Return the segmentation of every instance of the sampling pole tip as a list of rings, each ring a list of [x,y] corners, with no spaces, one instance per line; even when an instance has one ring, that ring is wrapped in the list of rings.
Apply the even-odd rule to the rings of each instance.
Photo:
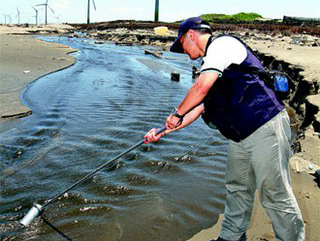
[[[29,224],[43,212],[43,208],[42,206],[38,204],[34,204],[34,205],[28,212],[19,222],[19,223],[25,227],[29,226]]]

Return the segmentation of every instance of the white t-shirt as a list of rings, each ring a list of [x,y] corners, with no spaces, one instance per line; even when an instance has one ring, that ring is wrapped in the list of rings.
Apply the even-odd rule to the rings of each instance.
[[[213,40],[209,46],[207,50],[206,55],[203,59],[203,64],[201,69],[201,73],[207,72],[209,71],[218,72],[221,76],[223,71],[231,64],[241,64],[245,60],[247,56],[247,52],[246,48],[240,41],[233,37],[229,36],[222,36]]]

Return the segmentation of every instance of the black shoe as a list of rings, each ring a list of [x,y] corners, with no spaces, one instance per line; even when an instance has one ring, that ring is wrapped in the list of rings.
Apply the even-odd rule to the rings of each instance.
[[[246,234],[244,233],[240,238],[238,241],[246,241],[247,239],[246,238]],[[231,240],[227,240],[220,237],[217,238],[219,239],[209,240],[212,241],[229,241]]]

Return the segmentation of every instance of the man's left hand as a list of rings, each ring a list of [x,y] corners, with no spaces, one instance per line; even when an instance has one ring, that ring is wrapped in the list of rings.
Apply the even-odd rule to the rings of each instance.
[[[167,118],[166,123],[166,128],[172,130],[170,129],[174,129],[176,128],[182,124],[182,120],[178,117],[177,117],[172,114]]]

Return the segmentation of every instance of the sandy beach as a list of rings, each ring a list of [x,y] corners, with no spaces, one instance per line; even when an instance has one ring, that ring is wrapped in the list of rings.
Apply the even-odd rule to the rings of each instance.
[[[11,116],[27,113],[31,110],[21,103],[20,96],[21,92],[27,85],[41,76],[67,67],[71,65],[75,62],[75,58],[67,54],[76,51],[66,46],[60,44],[44,42],[32,35],[21,35],[17,34],[21,28],[17,28],[16,34],[12,35],[7,35],[12,29],[2,26],[0,32],[0,104],[0,124],[9,120]],[[8,116],[8,118],[2,118]]]
[[[0,124],[14,120],[15,115],[22,113],[27,113],[31,110],[22,104],[20,98],[21,91],[30,83],[40,77],[47,74],[67,67],[71,65],[75,62],[75,58],[67,54],[76,50],[63,45],[43,42],[32,35],[20,35],[4,26],[0,26],[0,117]],[[305,139],[301,141],[302,145],[302,151],[294,155],[290,161],[290,166],[293,189],[302,212],[305,223],[307,241],[319,241],[320,215],[320,192],[310,173],[317,169],[320,169],[320,139],[313,135],[312,130],[307,130]],[[274,42],[258,41],[251,40],[249,43],[252,47],[303,68],[303,75],[307,78],[311,80],[320,78],[320,64],[319,60],[320,52],[320,48],[315,48],[303,46],[288,46],[283,43],[279,44]],[[252,220],[247,235],[249,241],[275,241],[274,232],[273,234],[271,222],[256,197]],[[206,241],[218,237],[223,215],[221,215],[217,223],[212,223],[213,226],[196,234],[188,241]],[[310,163],[314,166],[313,170],[307,169]],[[7,116],[13,116],[13,117],[3,118]]]

